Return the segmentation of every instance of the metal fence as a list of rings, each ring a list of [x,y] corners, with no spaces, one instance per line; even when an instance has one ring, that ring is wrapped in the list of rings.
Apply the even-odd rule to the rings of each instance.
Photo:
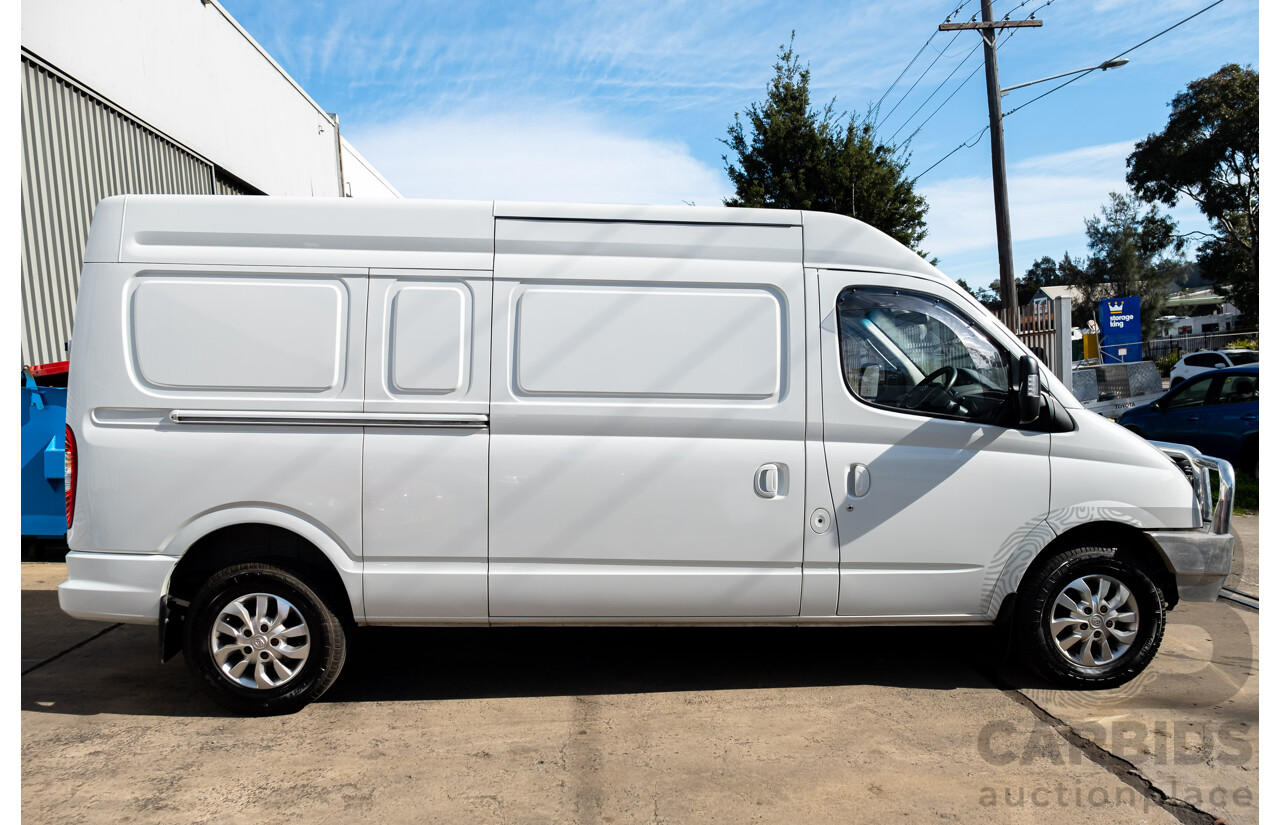
[[[998,314],[999,319],[1037,354],[1046,367],[1065,382],[1069,382],[1072,363],[1070,315],[1070,299],[1059,298],[1050,303],[1027,304],[1012,311],[1003,309]]]
[[[1258,338],[1258,332],[1226,332],[1179,336],[1175,338],[1166,338],[1154,339],[1143,342],[1143,355],[1145,360],[1157,361],[1174,353],[1179,357],[1185,354],[1205,350],[1225,349],[1227,345],[1239,340],[1252,340],[1256,350]]]

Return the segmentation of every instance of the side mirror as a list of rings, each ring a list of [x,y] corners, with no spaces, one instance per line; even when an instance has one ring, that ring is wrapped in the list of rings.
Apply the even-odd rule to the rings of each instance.
[[[1033,356],[1023,355],[1019,360],[1019,382],[1017,390],[1018,397],[1019,425],[1024,425],[1032,423],[1040,417],[1042,402],[1040,379],[1039,362]]]

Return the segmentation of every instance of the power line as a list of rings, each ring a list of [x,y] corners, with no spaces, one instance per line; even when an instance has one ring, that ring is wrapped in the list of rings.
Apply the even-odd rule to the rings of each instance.
[[[885,116],[887,120],[901,104],[911,93],[921,81],[929,72],[942,56],[942,53],[938,53],[930,64],[920,75],[911,86]],[[952,43],[958,38],[959,32],[957,31],[944,49],[949,48]]]
[[[929,114],[903,142],[902,146],[909,145],[913,139],[924,127],[985,65],[980,61],[965,79],[961,81],[945,99]],[[1016,29],[1006,30],[1002,37],[1001,43],[1006,42],[1018,31]],[[975,47],[975,51],[980,45]]]
[[[893,140],[912,120],[943,87],[981,46],[981,42],[979,42],[958,62],[951,72],[910,115],[906,119],[890,137],[887,143],[892,144]]]
[[[971,72],[942,102],[929,116],[924,119],[920,124],[903,143],[904,146],[910,144],[911,141],[923,128],[977,73],[980,70],[984,67],[984,63],[979,63]]]
[[[882,104],[887,97],[898,84],[923,53],[929,46],[939,32],[935,30],[908,63],[886,90],[881,97],[870,110],[870,115],[873,127],[879,123],[879,111]],[[964,0],[958,4],[946,18],[948,22],[951,20],[974,0]],[[938,55],[943,57],[948,52],[951,44],[957,37],[953,37]],[[894,107],[896,109],[910,92],[910,88]],[[923,74],[917,79],[916,83],[928,72],[927,68]],[[891,115],[893,110],[892,109],[887,117]],[[911,89],[915,88],[915,83]]]
[[[927,104],[957,72],[961,67],[982,44],[978,44],[973,47],[961,60],[953,69],[949,75],[943,80],[917,108],[898,128],[889,139],[888,143],[892,143],[894,137],[906,127],[911,121]],[[911,138],[919,131],[946,102],[950,100],[959,89],[971,78],[976,71],[971,73],[965,79],[943,102],[938,108],[917,127],[904,143],[909,143]],[[1035,0],[1023,0],[1020,4],[1016,6],[1004,15],[1004,20],[1009,20],[1010,16],[1023,7]],[[928,71],[928,68],[917,80],[915,84],[902,97],[894,107],[895,109],[904,101],[907,96],[923,78]],[[1047,0],[1031,12],[1027,19],[1033,19],[1036,12],[1052,4],[1056,0]],[[1012,36],[1016,29],[1008,29],[1001,34],[1005,40]],[[947,21],[949,22],[959,10],[971,0],[966,0],[966,2],[957,8],[952,14],[948,16]],[[950,42],[947,47],[944,47],[943,51],[939,53],[939,57],[950,56],[949,51]],[[891,110],[885,117],[886,119],[893,114],[893,110]],[[925,45],[927,47],[932,39],[932,35]],[[953,37],[951,42],[955,41],[957,37]],[[933,62],[937,63],[937,57]],[[929,68],[932,68],[932,63]],[[956,35],[958,38],[958,31]],[[976,14],[973,16],[976,18]]]
[[[1175,23],[1164,31],[1159,32],[1134,46],[1122,51],[1113,58],[1105,62],[1109,64],[1111,60],[1118,60],[1130,52],[1140,49],[1148,43],[1163,35],[1165,35],[1189,20],[1207,12],[1215,6],[1226,2],[1224,0],[1217,0],[1216,3],[1209,4],[1188,18],[1184,18]],[[1017,111],[1033,104],[1042,97],[1049,95],[1063,87],[1074,83],[1083,77],[1087,77],[1097,71],[1097,67],[1076,75],[1068,81],[1061,83],[1040,95],[1033,97],[1022,105],[1013,107],[1005,113],[1006,118]]]
[[[1224,0],[1216,1],[1110,59],[1115,60],[1136,50],[1200,15],[1221,4]],[[944,161],[963,148],[972,148],[978,138],[988,130],[989,126],[984,128],[972,138],[960,144],[911,180],[913,184],[921,177],[938,166]],[[1095,68],[1074,77],[1017,107],[1003,114],[1002,119],[1007,117],[1027,106],[1093,72]],[[1048,6],[1054,0],[1049,0],[1043,5]]]
[[[991,126],[987,125],[982,127],[972,138],[967,141],[963,142],[945,155],[918,175],[913,178],[911,182],[913,184],[921,177],[926,174],[961,149],[966,148],[971,148]]]
[[[925,43],[893,82],[871,110],[871,114],[874,120],[878,115],[879,109],[884,100],[929,45],[936,35],[938,31],[934,31]]]

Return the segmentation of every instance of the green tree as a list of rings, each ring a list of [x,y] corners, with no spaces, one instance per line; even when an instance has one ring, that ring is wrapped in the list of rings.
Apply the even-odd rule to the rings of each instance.
[[[1108,204],[1104,204],[1100,214],[1084,221],[1089,253],[1084,265],[1079,284],[1089,310],[1104,299],[1131,296],[1141,298],[1143,338],[1154,337],[1170,284],[1176,281],[1185,265],[1180,252],[1182,242],[1177,233],[1177,223],[1152,204],[1143,212],[1142,204],[1136,197],[1112,192]]]
[[[1027,271],[1017,282],[1017,292],[1020,305],[1026,305],[1041,288],[1051,286],[1080,286],[1086,277],[1080,263],[1071,258],[1069,252],[1064,252],[1062,260],[1057,262],[1049,256],[1044,256],[1029,267]],[[1073,300],[1072,313],[1072,324],[1081,327],[1092,315],[1092,308]],[[998,287],[998,281],[993,284],[993,288]]]
[[[1211,223],[1214,234],[1200,249],[1199,262],[1206,276],[1231,287],[1232,301],[1243,314],[1242,324],[1257,324],[1259,255],[1259,73],[1255,70],[1230,63],[1208,77],[1194,81],[1173,99],[1166,129],[1139,142],[1129,157],[1127,180],[1141,199],[1173,206],[1182,195],[1192,199]]]
[[[999,291],[999,280],[993,281],[989,287],[975,289],[969,286],[965,279],[959,277],[955,282],[963,289],[994,313],[998,312],[1002,306],[1002,302]]]
[[[723,201],[728,206],[816,210],[853,215],[917,251],[927,232],[924,217],[928,206],[905,173],[906,160],[895,149],[876,142],[870,123],[835,113],[835,99],[818,109],[811,105],[809,68],[801,66],[792,46],[781,47],[764,102],[751,104],[743,117],[736,113],[724,142],[736,157],[736,163],[722,155],[727,173],[735,188],[735,195]]]

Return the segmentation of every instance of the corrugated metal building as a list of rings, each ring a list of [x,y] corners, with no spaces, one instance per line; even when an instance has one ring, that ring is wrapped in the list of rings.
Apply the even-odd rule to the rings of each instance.
[[[22,361],[27,364],[62,360],[72,333],[80,267],[93,209],[103,197],[129,193],[399,197],[398,193],[340,135],[338,117],[323,111],[220,6],[210,0],[23,0],[21,116],[22,151],[21,214]]]

